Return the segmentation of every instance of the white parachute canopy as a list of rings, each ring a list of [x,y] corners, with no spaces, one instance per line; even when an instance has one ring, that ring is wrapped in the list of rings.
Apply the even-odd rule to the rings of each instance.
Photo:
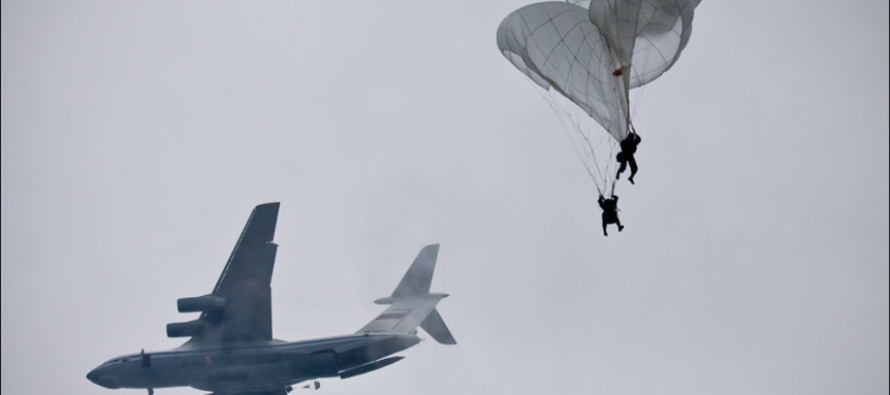
[[[569,100],[596,122],[618,142],[625,137],[632,128],[628,90],[650,83],[674,65],[689,40],[694,10],[701,0],[593,0],[589,1],[547,2],[531,4],[514,11],[503,20],[497,32],[497,43],[502,54],[517,68],[543,89],[555,91]],[[609,176],[604,175],[603,183],[608,183]],[[593,140],[585,136],[588,145]],[[572,120],[578,128],[578,120]]]
[[[505,57],[537,84],[546,89],[554,88],[584,110],[618,140],[627,134],[629,123],[629,108],[628,90],[651,82],[673,66],[689,40],[695,8],[701,0],[595,0],[591,1],[535,3],[518,9],[505,18],[498,29],[497,40],[499,48]],[[589,8],[585,9],[578,4],[588,4]]]
[[[629,122],[627,88],[623,79],[614,77],[612,72],[620,66],[604,36],[589,18],[587,9],[564,2],[543,2],[529,5],[516,10],[505,18],[498,29],[497,42],[502,54],[531,79],[545,89],[554,89],[572,101],[600,124],[618,141],[626,135]]]
[[[588,6],[590,18],[601,30],[609,43],[615,47],[622,67],[630,66],[630,71],[628,87],[632,89],[649,83],[671,68],[679,58],[691,35],[694,12],[701,0],[592,0]]]

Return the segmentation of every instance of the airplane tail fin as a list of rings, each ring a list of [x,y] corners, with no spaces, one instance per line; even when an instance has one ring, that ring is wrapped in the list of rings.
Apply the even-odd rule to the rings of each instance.
[[[435,307],[447,294],[429,292],[440,244],[433,244],[423,248],[418,255],[393,292],[391,296],[378,299],[374,303],[390,305],[386,310],[356,333],[374,334],[387,333],[415,333],[418,326],[422,328],[439,343],[446,344],[456,344],[455,340]]]

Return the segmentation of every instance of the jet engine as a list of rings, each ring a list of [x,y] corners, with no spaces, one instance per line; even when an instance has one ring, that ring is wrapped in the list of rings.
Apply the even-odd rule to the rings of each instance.
[[[211,295],[205,295],[197,297],[181,298],[177,300],[177,305],[178,311],[182,313],[191,312],[201,312],[213,310],[220,310],[225,308],[226,304],[226,300],[222,297]]]
[[[171,338],[180,337],[189,337],[201,334],[204,330],[205,323],[200,320],[194,320],[189,322],[179,323],[171,323],[166,325],[167,336]]]

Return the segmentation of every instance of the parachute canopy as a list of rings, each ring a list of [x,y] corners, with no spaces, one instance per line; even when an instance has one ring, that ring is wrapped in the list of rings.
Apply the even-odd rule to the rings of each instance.
[[[503,55],[516,67],[542,88],[556,91],[567,98],[600,124],[616,141],[624,138],[632,128],[629,111],[628,90],[651,82],[673,66],[689,39],[694,10],[701,0],[595,0],[589,1],[535,3],[516,10],[504,19],[497,32],[497,44]]]

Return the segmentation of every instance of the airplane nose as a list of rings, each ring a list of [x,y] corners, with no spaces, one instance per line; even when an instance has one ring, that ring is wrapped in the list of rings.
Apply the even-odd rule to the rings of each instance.
[[[99,375],[97,371],[94,369],[87,374],[86,377],[88,380],[96,384],[98,384]]]
[[[120,381],[116,376],[108,374],[101,374],[97,368],[87,374],[87,379],[96,384],[103,387],[111,389],[116,389],[121,387]]]

